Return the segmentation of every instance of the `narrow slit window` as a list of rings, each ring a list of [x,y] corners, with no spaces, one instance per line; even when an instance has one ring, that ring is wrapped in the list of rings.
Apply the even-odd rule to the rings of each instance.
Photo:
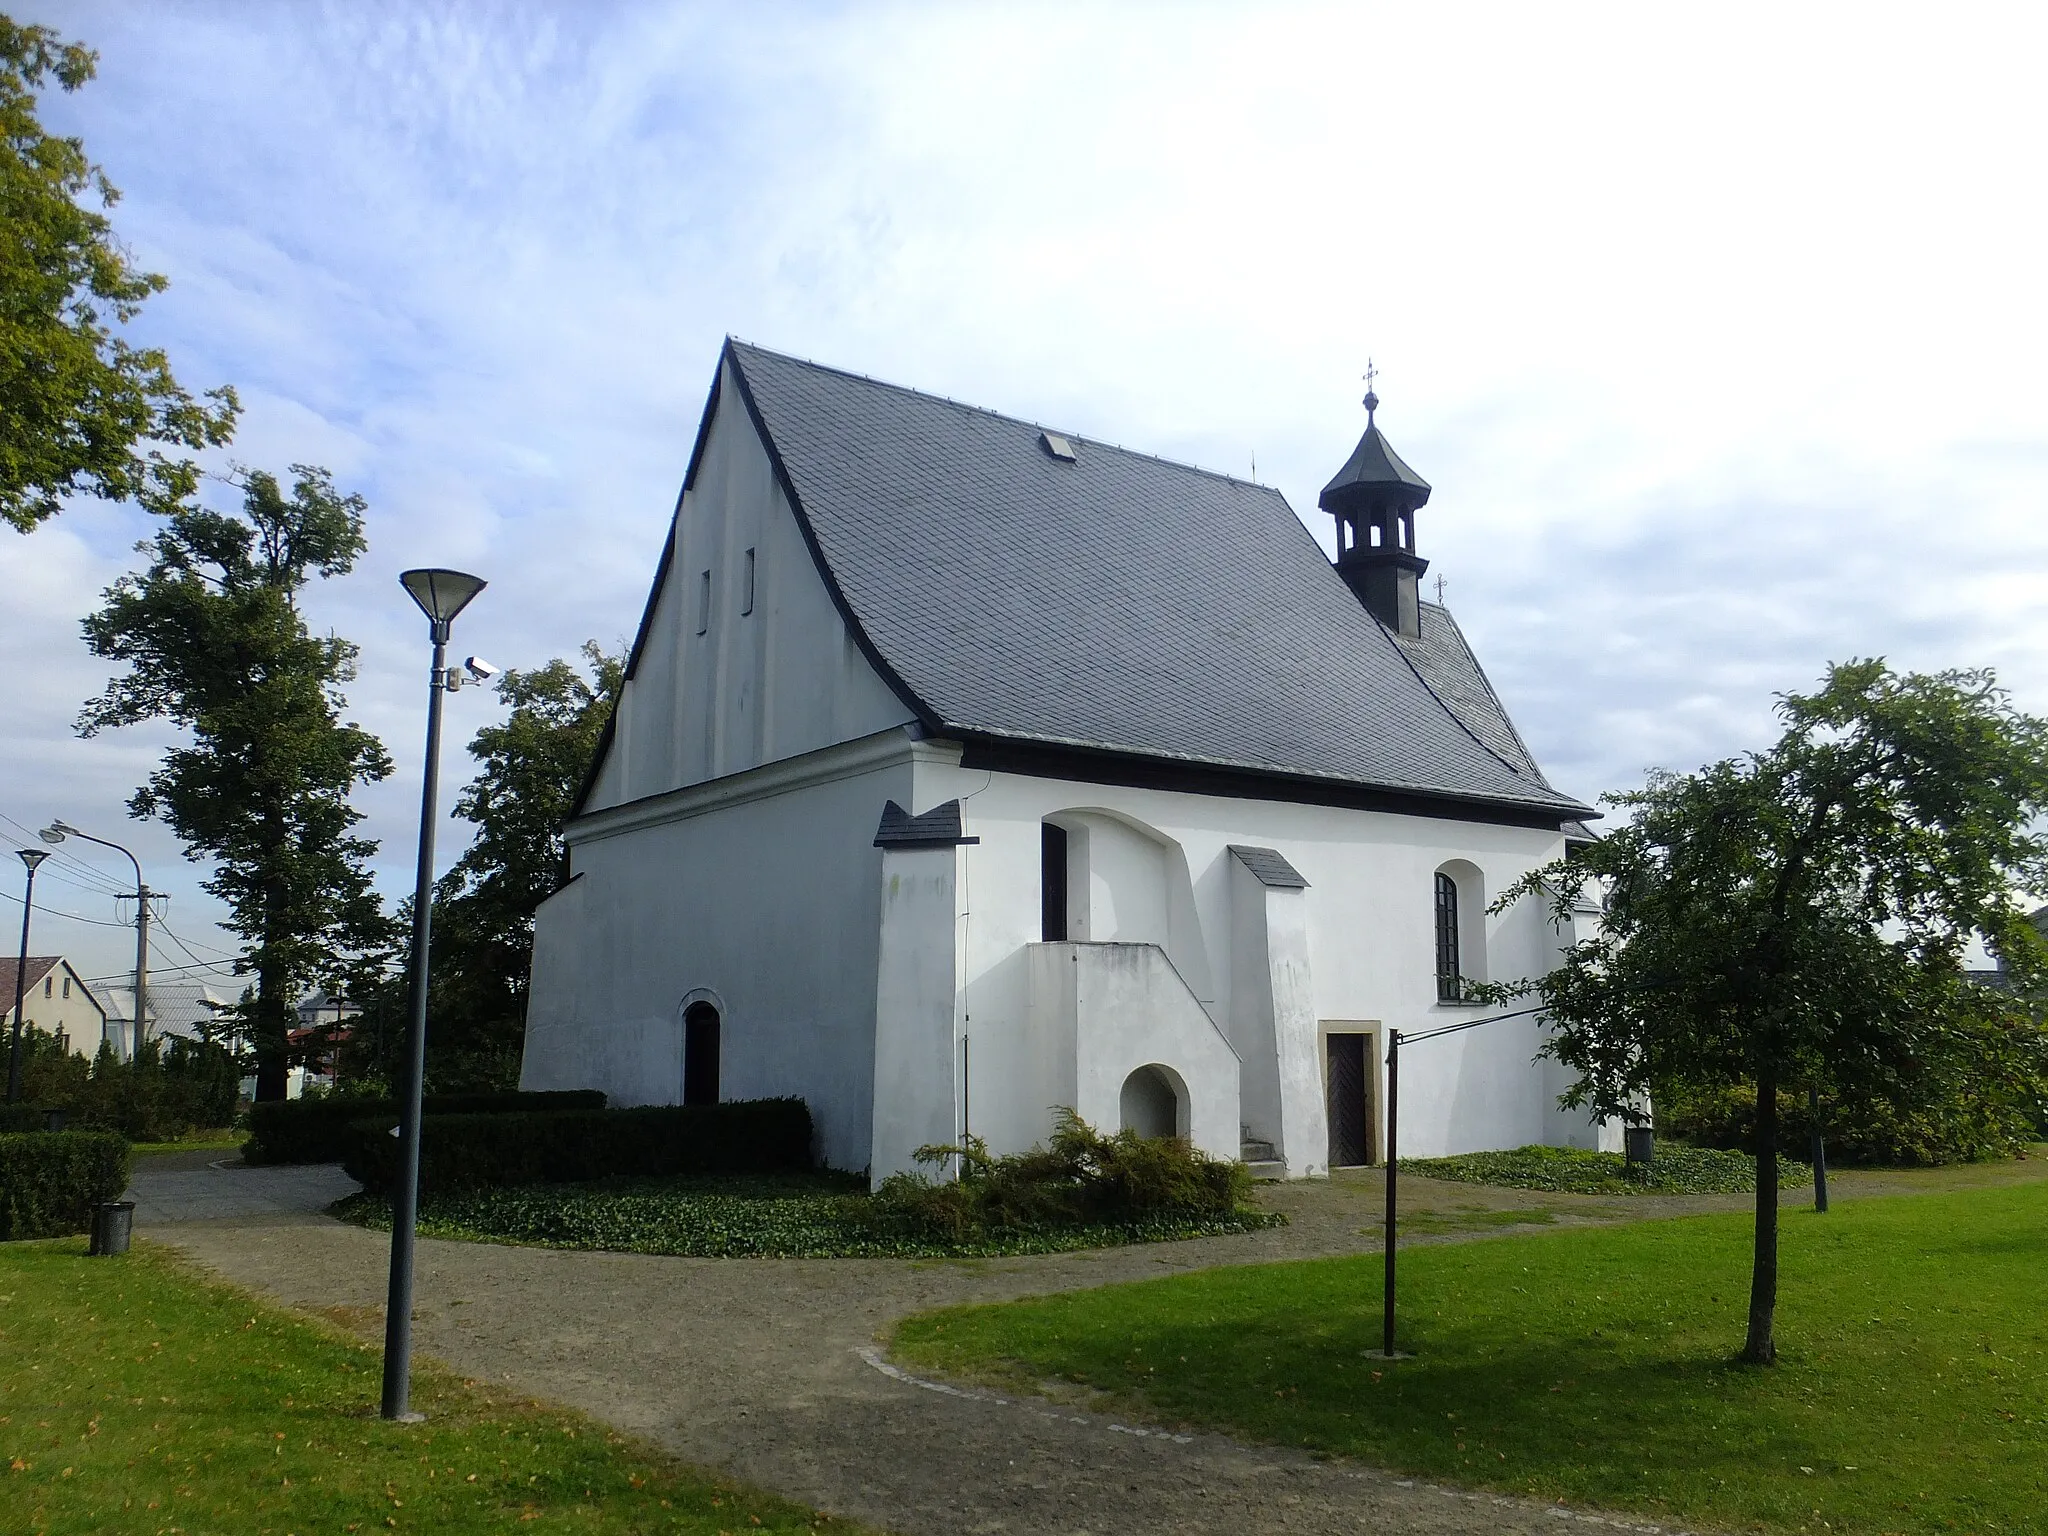
[[[1439,1002],[1455,1003],[1462,1000],[1460,969],[1458,895],[1456,883],[1450,875],[1440,872],[1435,875],[1435,933],[1437,996]]]
[[[755,549],[749,548],[745,551],[743,575],[742,600],[742,616],[752,615],[756,600],[756,580],[757,562]]]
[[[1042,908],[1042,941],[1049,943],[1066,942],[1069,938],[1068,899],[1068,835],[1065,829],[1049,822],[1042,824],[1041,892]]]
[[[710,618],[712,573],[707,569],[701,573],[697,612],[696,634],[701,636],[708,632]]]

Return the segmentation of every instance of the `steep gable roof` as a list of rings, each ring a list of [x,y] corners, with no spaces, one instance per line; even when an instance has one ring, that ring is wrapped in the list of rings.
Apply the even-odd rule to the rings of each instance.
[[[1061,432],[1076,452],[1070,463],[1047,451],[1040,426],[730,341],[737,377],[848,620],[927,724],[945,734],[1084,748],[1580,814],[1588,809],[1549,788],[1526,755],[1493,699],[1501,729],[1477,732],[1427,686],[1396,640],[1359,603],[1278,491]]]
[[[983,744],[1027,745],[1512,809],[1542,819],[1593,814],[1543,781],[1462,642],[1409,653],[1359,602],[1277,490],[1119,448],[1059,429],[1060,446],[1034,424],[728,340],[725,355],[824,579],[858,646],[931,733]],[[1456,678],[1435,692],[1426,676],[1442,660]]]

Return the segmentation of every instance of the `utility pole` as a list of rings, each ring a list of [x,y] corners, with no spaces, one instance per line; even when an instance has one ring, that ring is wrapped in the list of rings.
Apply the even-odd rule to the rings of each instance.
[[[135,1014],[132,1037],[133,1053],[130,1060],[139,1062],[146,1035],[148,939],[152,894],[144,879],[139,862],[132,851],[117,843],[83,832],[58,819],[37,834],[44,842],[54,846],[73,836],[114,850],[129,858],[136,876],[137,924],[137,954],[134,978],[134,998]]]
[[[133,1025],[131,1061],[140,1063],[146,1036],[149,932],[152,892],[138,877],[137,946],[134,983],[135,1001],[135,1017]]]

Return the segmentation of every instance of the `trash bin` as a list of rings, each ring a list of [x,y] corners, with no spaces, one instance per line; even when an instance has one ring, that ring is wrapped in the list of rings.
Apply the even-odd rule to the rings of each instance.
[[[1627,1126],[1625,1130],[1625,1159],[1628,1164],[1649,1165],[1654,1161],[1654,1132],[1651,1126]]]
[[[46,1110],[45,1129],[49,1132],[54,1133],[64,1131],[68,1112],[60,1107]]]
[[[90,1256],[114,1256],[126,1254],[130,1247],[135,1202],[118,1201],[102,1203],[95,1208],[92,1222],[89,1252]]]

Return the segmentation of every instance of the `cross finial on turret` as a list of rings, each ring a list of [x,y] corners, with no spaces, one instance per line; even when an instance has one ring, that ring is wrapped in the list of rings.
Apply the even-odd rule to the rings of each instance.
[[[1379,401],[1374,388],[1377,370],[1370,356],[1364,379],[1369,387],[1363,402],[1368,411],[1370,425]]]

